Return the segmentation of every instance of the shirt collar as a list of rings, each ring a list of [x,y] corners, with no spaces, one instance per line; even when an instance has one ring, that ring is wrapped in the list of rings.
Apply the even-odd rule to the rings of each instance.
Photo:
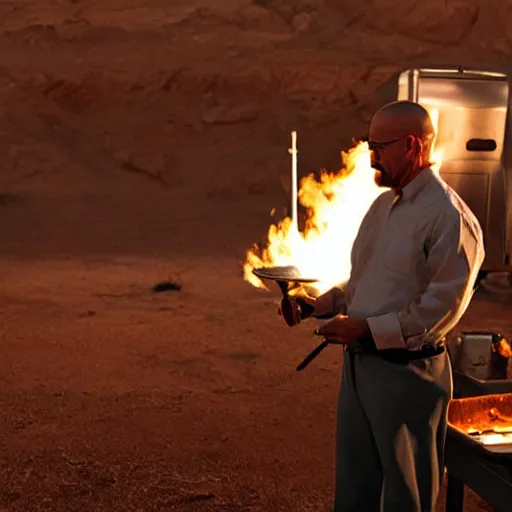
[[[425,168],[409,183],[405,186],[401,194],[401,200],[413,200],[426,186],[431,180],[434,176],[433,172],[431,168]]]

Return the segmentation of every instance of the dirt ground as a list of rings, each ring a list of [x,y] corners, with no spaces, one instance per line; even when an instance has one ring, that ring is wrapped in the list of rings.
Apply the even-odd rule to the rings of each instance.
[[[274,313],[277,295],[250,287],[240,276],[244,251],[267,232],[270,209],[287,205],[280,178],[289,170],[289,131],[299,130],[300,174],[339,167],[339,151],[350,147],[351,137],[364,134],[374,109],[396,96],[396,73],[409,66],[458,65],[507,71],[512,51],[511,12],[499,2],[376,0],[363,9],[357,1],[142,0],[21,0],[0,3],[0,325],[0,511],[246,511],[327,512],[331,508],[335,404],[340,374],[340,352],[330,348],[302,374],[294,366],[314,344],[309,325],[291,332]],[[465,325],[512,334],[510,303],[479,295],[464,318]],[[152,293],[152,285],[168,278],[183,284],[180,292]],[[467,511],[489,510],[470,493]]]

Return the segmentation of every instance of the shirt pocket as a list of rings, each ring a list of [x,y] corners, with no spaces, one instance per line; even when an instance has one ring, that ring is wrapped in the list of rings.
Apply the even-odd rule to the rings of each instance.
[[[384,240],[383,255],[383,261],[386,268],[400,274],[409,274],[415,269],[421,258],[425,259],[425,255],[423,251],[423,244],[418,239],[417,233],[406,231],[397,231],[385,237],[387,238]]]

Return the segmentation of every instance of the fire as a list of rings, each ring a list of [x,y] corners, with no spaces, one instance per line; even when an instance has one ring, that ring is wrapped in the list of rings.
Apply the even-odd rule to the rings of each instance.
[[[266,288],[263,282],[252,273],[253,268],[292,265],[298,268],[302,276],[319,280],[311,286],[321,293],[348,280],[351,269],[350,255],[352,246],[360,225],[371,204],[385,189],[376,185],[374,181],[374,173],[370,163],[370,152],[367,143],[359,143],[347,153],[342,152],[343,169],[335,173],[323,172],[318,180],[314,175],[309,175],[301,181],[298,196],[299,201],[307,211],[307,219],[304,231],[300,233],[289,217],[269,227],[266,247],[261,248],[256,245],[247,252],[244,267],[244,279],[255,287]],[[433,171],[438,172],[443,158],[442,150],[435,147],[435,139],[431,159]],[[434,108],[428,108],[436,133],[439,121],[439,110]]]
[[[508,358],[512,357],[512,348],[509,341],[504,338],[503,338],[497,343],[497,347],[493,345],[493,350],[498,353],[504,358]]]
[[[318,279],[314,286],[319,293],[348,280],[351,268],[350,259],[351,248],[362,220],[372,203],[385,189],[378,187],[374,181],[374,173],[370,164],[370,152],[367,143],[360,143],[347,153],[342,152],[343,168],[335,173],[323,172],[318,180],[312,174],[301,181],[298,197],[300,202],[307,210],[308,218],[303,232],[298,232],[289,217],[269,228],[266,247],[262,250],[255,246],[247,253],[244,268],[244,278],[254,286],[264,288],[263,283],[251,273],[254,268],[261,267],[295,265],[303,276]]]
[[[440,147],[436,147],[436,138],[434,138],[430,161],[432,162],[432,170],[438,174],[439,174],[440,168],[443,161],[444,153],[443,149]],[[437,137],[439,124],[439,109],[425,105],[423,105],[429,113],[434,129],[435,137]]]

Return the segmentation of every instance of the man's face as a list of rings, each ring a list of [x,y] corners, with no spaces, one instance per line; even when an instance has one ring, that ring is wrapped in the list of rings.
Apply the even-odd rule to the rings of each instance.
[[[382,122],[372,122],[370,129],[370,133],[369,144],[371,152],[371,162],[372,168],[376,170],[375,177],[375,181],[379,186],[386,187],[394,187],[406,171],[410,164],[410,152],[407,147],[408,139],[407,135],[401,136],[391,130],[389,123]]]

